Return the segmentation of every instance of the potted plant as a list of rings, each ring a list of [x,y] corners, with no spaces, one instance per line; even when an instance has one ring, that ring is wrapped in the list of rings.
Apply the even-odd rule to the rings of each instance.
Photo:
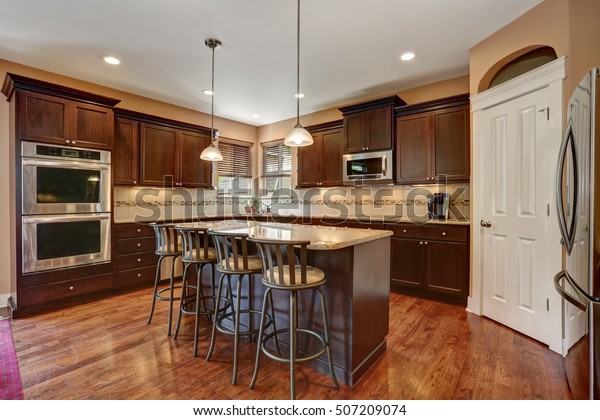
[[[259,201],[259,197],[252,197],[252,199],[244,202],[245,208],[246,213],[256,213],[258,209],[260,200]]]

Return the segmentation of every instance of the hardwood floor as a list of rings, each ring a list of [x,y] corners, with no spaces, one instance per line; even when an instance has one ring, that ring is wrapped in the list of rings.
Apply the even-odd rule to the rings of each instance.
[[[289,369],[284,365],[264,358],[255,389],[249,390],[248,385],[252,375],[256,344],[242,340],[240,351],[239,385],[231,386],[233,339],[219,334],[213,358],[209,363],[204,360],[210,339],[210,328],[206,319],[201,322],[198,358],[191,357],[193,318],[186,316],[177,341],[166,336],[167,304],[159,301],[152,325],[145,325],[150,304],[151,289],[144,289],[116,297],[46,314],[11,321],[26,399],[289,399]],[[297,373],[297,398],[302,399],[374,399],[393,400],[416,399],[571,399],[562,363],[562,357],[539,343],[490,320],[468,313],[461,307],[392,293],[390,300],[390,328],[387,351],[353,389],[342,385],[339,392],[332,388],[330,378],[304,366]]]

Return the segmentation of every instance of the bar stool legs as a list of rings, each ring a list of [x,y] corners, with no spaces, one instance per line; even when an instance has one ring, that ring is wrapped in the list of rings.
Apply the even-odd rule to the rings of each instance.
[[[219,302],[222,296],[223,282],[224,278],[227,277],[228,289],[229,289],[234,319],[234,328],[233,332],[234,338],[234,360],[232,380],[233,385],[237,384],[238,362],[239,335],[241,286],[243,278],[243,275],[238,278],[237,287],[237,293],[234,307],[231,292],[231,275],[223,273],[220,277],[217,292],[217,302]],[[215,308],[213,324],[210,344],[206,359],[209,362],[215,345],[218,324],[229,314],[219,315],[220,309],[217,304]]]
[[[214,310],[217,305],[216,301],[213,295],[205,297],[202,290],[202,271],[206,263],[197,264],[193,263],[186,263],[184,269],[183,273],[182,294],[180,304],[174,335],[174,339],[177,339],[178,333],[180,326],[182,314],[193,314],[195,317],[193,357],[197,356],[198,341],[199,319],[200,315],[207,315],[209,319]],[[186,290],[190,288],[195,289],[195,306],[193,312],[186,309],[189,299]],[[196,265],[196,282],[195,286],[190,286],[188,279],[188,270],[191,265]],[[213,301],[213,310],[208,310],[204,304],[204,300],[209,299]],[[213,266],[212,289],[214,291],[214,264]],[[202,303],[203,310],[199,309]]]
[[[153,291],[153,296],[151,308],[147,323],[150,324],[152,320],[155,308],[156,300],[169,301],[169,311],[168,320],[167,335],[171,336],[173,301],[180,299],[174,296],[174,270],[176,257],[170,256],[166,256],[160,256],[158,260]],[[169,286],[158,291],[158,286],[160,279],[160,270],[163,259],[168,257],[172,257],[171,272],[169,282]],[[166,291],[169,291],[169,297],[164,297],[160,295]]]
[[[229,294],[232,312],[221,314],[222,309],[216,306],[214,316],[210,346],[205,360],[210,361],[215,345],[217,331],[234,336],[234,354],[232,380],[233,385],[237,385],[239,345],[240,336],[250,336],[257,334],[257,330],[251,328],[251,322],[247,327],[247,331],[241,331],[241,313],[247,313],[250,321],[253,314],[260,313],[252,308],[241,310],[241,302],[242,284],[245,276],[250,276],[251,274],[240,275],[237,280],[235,302],[231,293],[231,274],[223,273],[220,277],[217,289],[217,302],[222,298],[223,293],[225,278],[227,282],[227,287],[226,291],[229,290]],[[264,328],[268,328],[271,324],[275,325],[275,320],[272,302],[271,300],[271,314],[260,318]],[[233,328],[232,330],[222,325],[224,319],[233,319]],[[266,326],[264,319],[267,319]]]
[[[249,388],[253,389],[257,380],[260,364],[260,359],[261,353],[277,361],[289,363],[290,373],[290,398],[295,401],[296,393],[296,363],[315,359],[322,354],[324,349],[327,352],[330,375],[335,389],[339,389],[339,384],[336,377],[333,365],[333,356],[330,343],[329,327],[326,300],[322,288],[316,288],[321,297],[322,310],[324,327],[324,339],[314,332],[309,330],[298,328],[298,319],[297,298],[298,290],[290,290],[289,328],[277,330],[275,327],[274,331],[266,336],[264,335],[265,323],[264,324],[267,302],[269,299],[272,311],[273,309],[272,294],[272,289],[268,287],[263,299],[262,314],[259,327],[258,344],[254,373]],[[324,348],[315,354],[301,358],[297,358],[297,352],[298,332],[308,333],[320,339]],[[277,335],[288,331],[289,335],[290,347],[288,359],[283,358],[279,349],[277,339]],[[274,338],[276,343],[276,348],[280,355],[279,357],[272,354],[266,349],[266,344],[270,338]]]

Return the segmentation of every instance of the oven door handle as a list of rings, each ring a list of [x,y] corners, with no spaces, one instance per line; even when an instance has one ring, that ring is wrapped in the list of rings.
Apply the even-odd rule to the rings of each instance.
[[[68,161],[69,162],[54,160],[43,160],[34,158],[22,157],[22,166],[32,166],[54,168],[77,169],[93,170],[106,171],[110,169],[110,164],[92,162],[88,162]]]
[[[62,223],[66,222],[87,221],[93,221],[97,220],[102,221],[111,219],[111,213],[85,213],[83,214],[56,215],[32,216],[22,216],[22,222],[26,224],[37,223]]]

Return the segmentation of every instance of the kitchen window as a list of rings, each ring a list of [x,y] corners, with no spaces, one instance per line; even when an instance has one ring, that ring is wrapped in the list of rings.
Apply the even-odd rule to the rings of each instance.
[[[236,143],[220,140],[218,146],[223,156],[223,160],[218,163],[218,195],[230,196],[252,195],[252,145],[239,142]]]
[[[284,145],[282,140],[275,142],[271,142],[263,146],[263,165],[264,187],[267,194],[272,194],[274,191],[284,189],[291,189],[292,159],[292,150],[290,146]]]

